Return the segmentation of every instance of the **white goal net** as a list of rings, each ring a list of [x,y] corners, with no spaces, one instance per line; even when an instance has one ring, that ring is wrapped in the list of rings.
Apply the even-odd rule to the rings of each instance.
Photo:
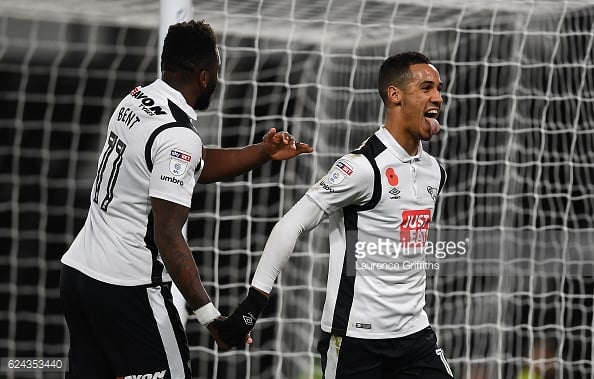
[[[594,378],[594,5],[592,1],[432,0],[194,0],[194,19],[205,19],[216,31],[222,57],[221,83],[209,110],[200,114],[200,135],[208,145],[239,146],[258,141],[269,127],[286,130],[315,148],[315,153],[282,163],[270,163],[236,180],[196,187],[187,235],[206,287],[221,311],[228,314],[244,296],[268,234],[275,223],[337,157],[355,148],[381,125],[384,113],[375,83],[379,66],[389,54],[414,49],[427,54],[441,72],[446,102],[440,120],[445,128],[424,147],[444,163],[449,177],[435,211],[433,238],[465,245],[464,252],[440,257],[440,269],[428,272],[427,311],[457,378],[479,379]],[[159,2],[155,0],[19,0],[0,0],[0,329],[0,357],[64,357],[67,351],[67,332],[59,304],[59,259],[84,222],[98,153],[113,106],[134,86],[151,82],[157,77]],[[321,378],[316,348],[328,262],[327,225],[303,237],[275,286],[270,303],[252,333],[255,343],[248,349],[222,353],[194,319],[187,326],[195,378]],[[0,378],[53,378],[61,375],[47,372],[18,373],[0,367]]]

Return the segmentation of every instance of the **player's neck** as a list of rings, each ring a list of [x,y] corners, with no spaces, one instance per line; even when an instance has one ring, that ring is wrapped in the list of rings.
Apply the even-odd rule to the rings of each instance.
[[[178,74],[174,72],[163,71],[161,79],[171,87],[181,93],[185,99],[187,103],[191,106],[195,103],[196,97],[189,88],[187,77]]]
[[[392,123],[386,122],[385,127],[392,136],[401,147],[411,156],[416,156],[418,153],[420,139],[412,134],[404,128],[399,128],[393,121]]]

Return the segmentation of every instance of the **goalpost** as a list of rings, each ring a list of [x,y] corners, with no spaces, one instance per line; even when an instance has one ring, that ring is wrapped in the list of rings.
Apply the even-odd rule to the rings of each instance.
[[[421,2],[410,0],[212,0],[193,2],[192,18],[207,20],[217,34],[222,60],[220,84],[208,111],[199,113],[199,131],[206,145],[239,146],[259,141],[270,127],[286,130],[315,148],[315,153],[285,162],[272,162],[242,177],[217,184],[197,186],[187,227],[188,239],[208,291],[223,314],[231,312],[245,293],[271,227],[340,155],[356,147],[383,122],[383,111],[376,87],[377,70],[384,59],[396,51],[417,50],[428,54],[440,71],[446,100],[440,119],[444,130],[424,147],[444,163],[449,177],[436,209],[432,239],[463,244],[465,252],[439,258],[440,269],[428,271],[427,311],[454,372],[461,378],[523,379],[546,368],[557,378],[594,378],[594,250],[594,4],[587,0],[458,0]],[[100,143],[114,105],[134,86],[151,82],[158,74],[159,0],[75,0],[0,2],[0,236],[3,248],[0,259],[0,357],[65,357],[67,333],[59,305],[59,259],[84,222]],[[288,265],[277,281],[269,304],[253,332],[254,345],[222,354],[194,319],[187,322],[195,378],[318,378],[320,369],[316,349],[328,261],[327,225],[323,224],[299,241]],[[60,374],[33,372],[24,377],[52,379]],[[17,372],[0,370],[0,377],[17,378]]]

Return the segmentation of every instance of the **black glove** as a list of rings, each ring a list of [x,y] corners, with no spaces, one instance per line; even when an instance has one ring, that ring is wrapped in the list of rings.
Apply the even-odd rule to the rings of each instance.
[[[217,319],[213,321],[214,325],[217,330],[222,341],[232,347],[242,347],[245,345],[247,336],[254,326],[257,320],[268,301],[268,297],[250,286],[247,297],[240,303],[235,311],[225,320],[219,320]]]

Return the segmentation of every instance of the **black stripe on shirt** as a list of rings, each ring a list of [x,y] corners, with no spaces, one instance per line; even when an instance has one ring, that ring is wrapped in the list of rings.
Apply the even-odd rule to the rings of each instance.
[[[162,125],[152,132],[147,141],[145,148],[145,161],[149,170],[152,171],[153,165],[151,154],[152,147],[155,140],[158,135],[165,130],[175,127],[179,127],[188,128],[197,133],[188,115],[169,99],[168,101],[168,105],[171,112],[176,121]],[[154,241],[154,224],[152,210],[148,216],[146,233],[144,239],[146,247],[151,253],[152,259],[151,282],[153,284],[160,284],[162,281],[162,277],[164,269],[164,265],[158,260],[159,253],[155,242]],[[202,160],[198,163],[197,168],[201,167]]]
[[[442,193],[441,192],[445,183],[446,177],[447,176],[446,173],[445,169],[440,165],[438,164],[440,171],[440,181],[438,193]]]
[[[171,289],[171,285],[163,285],[161,288],[161,293],[164,299],[164,303],[175,335],[182,360],[186,379],[191,377],[191,373],[189,349],[186,332],[182,324],[177,310],[174,304]]]
[[[373,169],[374,175],[374,180],[372,197],[367,204],[346,206],[343,210],[346,240],[346,247],[338,292],[334,310],[331,334],[345,336],[348,328],[348,321],[353,302],[356,265],[355,247],[358,237],[358,218],[359,212],[369,210],[375,208],[381,198],[382,189],[380,172],[375,159],[380,153],[386,150],[386,146],[379,140],[376,135],[372,135],[361,148],[352,152],[354,154],[361,154],[368,159]]]
[[[151,170],[152,172],[153,164],[151,156],[151,152],[154,141],[159,134],[165,130],[174,127],[181,127],[188,128],[192,130],[197,133],[197,132],[187,114],[180,108],[170,100],[168,100],[168,105],[171,112],[175,120],[175,121],[163,125],[157,128],[153,131],[149,137],[145,146],[145,161],[150,172]],[[200,163],[199,161],[198,167],[200,167]]]
[[[154,222],[153,215],[152,211],[148,214],[147,228],[146,233],[144,239],[145,245],[151,253],[152,260],[151,281],[152,285],[161,284],[162,282],[162,276],[164,269],[164,265],[158,259],[159,254],[158,249],[154,240]]]

